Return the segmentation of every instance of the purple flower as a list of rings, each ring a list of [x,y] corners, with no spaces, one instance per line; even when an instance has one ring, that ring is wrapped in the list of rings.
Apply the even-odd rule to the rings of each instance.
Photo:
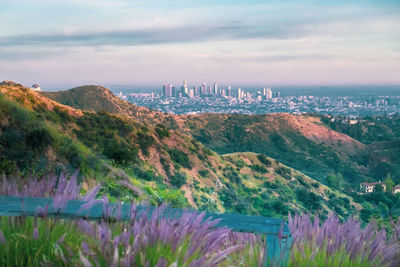
[[[37,227],[34,227],[33,234],[33,238],[34,240],[38,240],[39,238],[39,233]]]

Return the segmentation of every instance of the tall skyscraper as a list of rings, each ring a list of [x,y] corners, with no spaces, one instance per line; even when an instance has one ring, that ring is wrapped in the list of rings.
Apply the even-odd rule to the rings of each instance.
[[[201,86],[201,95],[203,96],[207,95],[206,88],[206,83],[203,83]]]
[[[218,86],[216,82],[215,82],[213,86],[213,92],[214,90],[213,94],[215,95],[218,95]]]
[[[166,98],[168,98],[172,97],[172,84],[164,84],[163,87],[163,96]]]
[[[189,98],[194,98],[195,92],[193,88],[192,87],[189,91]]]
[[[228,97],[232,96],[231,90],[231,86],[229,84],[227,91],[227,96],[230,96]]]
[[[238,100],[241,100],[242,98],[242,92],[241,88],[238,88],[237,92],[237,96]]]
[[[182,96],[186,97],[187,95],[188,97],[188,89],[187,84],[185,79],[183,82],[183,84],[181,88]]]
[[[266,94],[265,95],[266,99],[271,99],[272,97],[272,92],[271,88],[267,88],[269,89],[266,89]]]

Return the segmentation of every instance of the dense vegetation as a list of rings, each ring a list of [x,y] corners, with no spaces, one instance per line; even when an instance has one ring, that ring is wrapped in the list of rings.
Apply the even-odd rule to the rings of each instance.
[[[368,155],[364,159],[370,168],[374,180],[378,179],[383,180],[389,175],[396,185],[400,183],[400,159],[398,155],[400,155],[400,114],[396,114],[392,116],[384,115],[351,119],[341,116],[334,116],[336,117],[315,115],[321,117],[321,121],[327,126],[336,131],[344,133],[368,145],[369,151]]]
[[[344,116],[325,116],[314,114],[314,116],[320,117],[322,122],[330,128],[336,131],[344,133],[359,141],[367,144],[371,144],[377,142],[388,141],[392,141],[400,138],[400,114],[396,114],[392,116],[384,115],[367,116],[365,117],[355,119],[351,119]]]
[[[307,138],[292,125],[290,121],[292,114],[287,117],[278,118],[271,117],[270,121],[266,121],[266,115],[222,114],[207,114],[204,115],[188,117],[187,124],[190,129],[193,136],[205,145],[219,153],[245,152],[246,151],[261,153],[276,159],[285,164],[304,173],[321,182],[326,183],[326,177],[333,173],[342,175],[346,184],[351,188],[357,188],[359,183],[367,178],[368,174],[365,170],[367,163],[364,159],[365,151],[358,151],[359,155],[350,155],[339,147],[334,147],[316,142]]]

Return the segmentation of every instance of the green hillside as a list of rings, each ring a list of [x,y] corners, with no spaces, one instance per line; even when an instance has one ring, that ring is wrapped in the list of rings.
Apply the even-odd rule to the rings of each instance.
[[[236,114],[205,114],[192,116],[165,114],[144,109],[131,104],[116,97],[107,88],[96,86],[84,86],[60,92],[48,93],[43,94],[63,104],[86,110],[105,110],[111,113],[121,114],[132,117],[136,120],[148,124],[156,124],[160,123],[171,129],[186,133],[204,145],[220,154],[239,152],[252,152],[265,154],[324,183],[327,183],[327,177],[333,174],[343,177],[343,186],[351,190],[357,188],[359,183],[369,179],[368,162],[366,158],[367,151],[364,145],[348,136],[331,130],[320,121],[305,117],[286,114],[252,115]],[[132,112],[132,110],[141,110],[141,112]]]
[[[340,216],[347,217],[361,208],[348,197],[323,185],[300,172],[261,154],[241,153],[219,155],[181,131],[169,130],[161,124],[142,124],[133,117],[114,114],[103,111],[82,111],[61,105],[29,89],[17,84],[0,85],[0,164],[1,172],[9,176],[34,175],[38,176],[51,172],[55,172],[80,170],[82,183],[89,185],[97,181],[103,182],[103,192],[111,197],[129,201],[130,199],[147,200],[154,204],[169,202],[174,206],[181,207],[191,206],[202,210],[227,211],[249,214],[260,214],[270,216],[286,216],[289,211],[310,211],[320,213],[323,218],[332,210],[337,211]]]

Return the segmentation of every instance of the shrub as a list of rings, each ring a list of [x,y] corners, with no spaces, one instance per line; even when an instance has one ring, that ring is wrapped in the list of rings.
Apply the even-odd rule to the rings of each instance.
[[[192,168],[191,162],[190,162],[188,157],[186,153],[180,150],[174,148],[174,149],[168,151],[172,160],[177,163],[181,165],[183,167],[190,169]]]
[[[306,209],[314,211],[316,211],[322,208],[322,204],[321,203],[322,197],[319,196],[313,193],[301,188],[300,188],[296,190],[297,199],[301,201]]]
[[[260,162],[268,167],[272,166],[272,162],[268,159],[268,157],[262,154],[259,154],[258,156],[257,154],[257,158]]]
[[[137,151],[132,149],[126,144],[123,142],[119,142],[115,140],[112,140],[106,145],[104,149],[103,154],[114,161],[119,164],[124,164],[135,159],[136,159],[136,157]]]
[[[278,168],[274,171],[278,174],[287,180],[290,180],[291,178],[291,170],[289,168],[285,167],[282,167],[284,166]]]
[[[144,155],[148,156],[149,150],[148,152],[149,147],[155,143],[155,142],[154,138],[150,135],[145,133],[141,133],[139,132],[137,136],[137,142],[139,145]]]
[[[53,140],[52,136],[50,134],[45,127],[39,127],[33,129],[29,131],[26,137],[26,143],[33,149],[39,150],[52,144]]]
[[[183,172],[179,172],[177,173],[169,179],[170,183],[174,186],[178,188],[179,188],[185,184],[187,183],[187,177],[185,173]]]
[[[156,175],[153,171],[149,170],[144,170],[141,168],[137,166],[134,166],[133,169],[135,175],[140,179],[142,179],[148,181],[162,181],[162,177]]]
[[[171,136],[170,135],[169,131],[165,126],[161,124],[157,124],[156,128],[155,129],[157,133],[160,138],[161,139],[167,137]]]
[[[257,165],[251,165],[249,166],[253,171],[264,174],[265,173],[269,172],[268,171],[266,168],[260,165],[256,164]]]
[[[208,177],[209,173],[209,170],[205,169],[201,169],[203,170],[199,170],[198,172],[200,176],[204,178],[207,177]]]
[[[238,173],[238,172],[231,167],[227,167],[223,169],[223,176],[229,179],[229,181],[238,185],[242,183],[242,181],[241,183],[242,178]]]
[[[278,187],[279,186],[275,183],[269,181],[265,181],[263,187],[273,189],[277,189]]]

